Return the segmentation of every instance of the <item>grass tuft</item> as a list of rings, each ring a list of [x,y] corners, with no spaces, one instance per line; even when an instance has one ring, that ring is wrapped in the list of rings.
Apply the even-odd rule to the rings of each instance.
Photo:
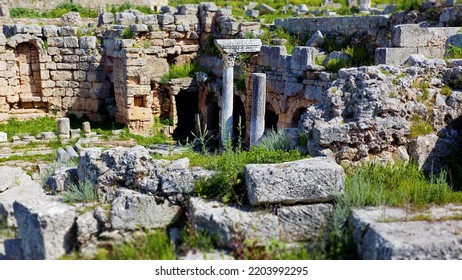
[[[97,189],[97,187],[88,181],[84,181],[77,184],[73,184],[68,187],[62,194],[62,198],[63,202],[71,204],[74,203],[83,203],[94,202],[99,200]]]

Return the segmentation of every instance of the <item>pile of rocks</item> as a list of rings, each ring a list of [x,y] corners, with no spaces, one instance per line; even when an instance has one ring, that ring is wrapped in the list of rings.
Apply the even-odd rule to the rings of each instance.
[[[332,209],[331,203],[337,193],[343,192],[344,171],[340,166],[328,158],[316,158],[278,164],[246,165],[246,180],[251,206],[237,207],[195,197],[190,198],[196,180],[208,180],[215,172],[196,167],[190,168],[188,158],[172,161],[151,159],[148,150],[140,146],[132,148],[115,148],[104,151],[94,148],[89,149],[82,153],[77,167],[57,169],[49,178],[46,184],[53,194],[58,194],[68,189],[70,185],[88,182],[96,188],[100,197],[100,203],[70,205],[63,203],[59,195],[46,195],[41,186],[34,182],[26,175],[19,173],[18,183],[8,184],[0,194],[0,217],[8,221],[9,226],[18,227],[19,239],[4,241],[7,257],[12,258],[37,259],[55,259],[75,249],[84,254],[92,254],[101,238],[121,239],[131,232],[143,229],[156,229],[179,224],[185,216],[183,208],[188,210],[192,226],[200,231],[204,230],[217,238],[219,248],[231,249],[242,238],[258,240],[259,244],[264,244],[271,240],[279,240],[285,242],[316,242],[320,232],[326,223],[326,219]],[[27,193],[21,190],[28,188]],[[15,197],[21,191],[21,196]]]

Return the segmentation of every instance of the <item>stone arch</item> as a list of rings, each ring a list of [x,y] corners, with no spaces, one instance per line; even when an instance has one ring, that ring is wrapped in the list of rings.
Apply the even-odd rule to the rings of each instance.
[[[43,40],[35,36],[28,34],[17,34],[17,35],[10,37],[7,42],[7,46],[12,47],[10,48],[15,48],[20,44],[27,43],[31,44],[36,47],[40,55],[44,54],[43,53],[44,44]]]

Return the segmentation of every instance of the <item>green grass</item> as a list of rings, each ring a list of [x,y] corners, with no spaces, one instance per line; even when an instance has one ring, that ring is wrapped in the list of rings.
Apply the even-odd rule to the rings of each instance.
[[[272,40],[275,39],[284,39],[288,42],[285,46],[288,54],[292,54],[295,47],[301,45],[302,40],[301,40],[300,36],[296,36],[288,32],[281,28],[277,28],[276,30],[270,30],[267,28],[262,28],[263,32],[263,35],[259,38],[262,40],[262,44],[271,46],[272,44]]]
[[[433,133],[433,128],[431,124],[427,121],[426,121],[419,116],[414,116],[412,120],[411,121],[410,133],[408,137],[412,139],[422,135],[425,135]]]
[[[134,38],[134,34],[129,27],[125,27],[122,32],[121,34],[121,38],[124,39],[132,39]]]
[[[304,158],[298,151],[292,150],[288,152],[279,150],[268,150],[264,148],[257,147],[253,147],[251,151],[245,151],[228,149],[223,152],[218,154],[204,153],[202,154],[191,151],[187,151],[180,155],[173,156],[171,159],[175,159],[183,157],[188,157],[190,161],[191,166],[200,166],[212,170],[216,170],[217,174],[208,181],[202,180],[196,182],[195,186],[194,195],[204,198],[214,199],[218,199],[226,203],[230,202],[243,203],[246,198],[246,189],[244,183],[244,165],[254,163],[275,163],[291,161]]]
[[[412,163],[407,165],[403,163],[382,165],[369,163],[353,169],[349,171],[345,181],[345,198],[349,206],[353,208],[361,208],[367,206],[379,206],[414,207],[419,208],[434,205],[443,205],[447,203],[462,203],[462,193],[454,192],[451,187],[447,182],[447,176],[446,171],[436,175],[426,176],[422,170],[419,170],[417,165]]]
[[[341,50],[345,53],[351,56],[352,58],[352,65],[357,67],[364,66],[369,66],[374,64],[374,60],[372,55],[369,55],[365,46],[361,45],[362,46],[356,45],[348,45],[345,49]]]
[[[29,134],[33,136],[38,136],[42,132],[57,132],[57,121],[50,117],[40,117],[35,119],[22,121],[17,119],[11,119],[5,124],[0,124],[0,131],[7,133],[10,140],[12,136],[19,135]]]
[[[17,7],[19,8],[10,8],[10,16],[13,18],[58,18],[67,13],[72,12],[78,12],[82,18],[96,18],[98,15],[98,11],[87,8],[82,6],[78,4],[74,4],[69,2],[63,2],[53,9],[44,12],[40,12],[36,10],[32,9]]]
[[[90,259],[101,260],[174,260],[176,256],[173,246],[169,239],[168,234],[163,230],[158,230],[156,231],[145,232],[145,234],[140,236],[135,236],[132,241],[125,241],[120,244],[114,243],[109,246],[102,247],[98,247],[96,255]],[[86,259],[86,258],[76,253],[64,256],[62,259],[69,260],[75,260]]]
[[[163,84],[167,84],[171,79],[178,78],[192,77],[193,76],[198,72],[203,70],[200,66],[194,63],[186,63],[182,65],[177,65],[171,64],[169,68],[169,72],[162,77],[160,83]]]

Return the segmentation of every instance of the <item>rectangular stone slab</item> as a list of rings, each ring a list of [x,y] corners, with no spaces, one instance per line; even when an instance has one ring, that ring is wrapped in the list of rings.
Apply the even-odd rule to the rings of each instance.
[[[262,43],[260,39],[217,39],[213,41],[215,41],[215,45],[219,48],[221,52],[228,53],[233,53],[254,52],[259,52],[262,45]]]
[[[319,157],[290,162],[275,164],[250,164],[245,166],[245,181],[247,188],[249,201],[252,205],[256,205],[272,203],[293,204],[301,202],[315,203],[332,201],[337,193],[343,192],[344,182],[344,172],[343,168],[330,158]]]

